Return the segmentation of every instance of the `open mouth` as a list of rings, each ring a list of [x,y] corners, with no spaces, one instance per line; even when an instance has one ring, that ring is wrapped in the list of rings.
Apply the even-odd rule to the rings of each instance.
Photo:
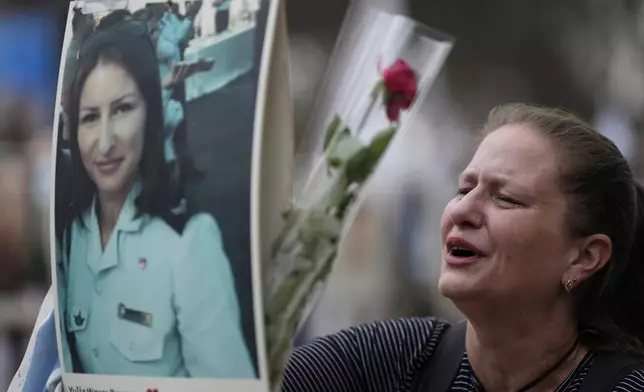
[[[447,239],[445,246],[446,246],[447,254],[444,261],[449,265],[457,267],[469,265],[477,262],[483,259],[485,255],[482,251],[472,244],[462,238],[456,237],[451,237]]]
[[[478,254],[474,251],[470,249],[460,246],[454,246],[449,249],[449,254],[455,257],[464,258],[468,258],[478,256]]]

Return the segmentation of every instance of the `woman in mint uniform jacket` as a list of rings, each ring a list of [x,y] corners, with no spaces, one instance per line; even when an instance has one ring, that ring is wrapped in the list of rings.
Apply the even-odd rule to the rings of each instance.
[[[243,338],[234,281],[216,221],[208,214],[174,214],[171,209],[171,190],[163,154],[163,117],[160,78],[154,49],[144,23],[128,21],[94,33],[85,43],[80,52],[79,67],[70,98],[71,162],[71,205],[56,220],[62,219],[60,236],[61,256],[58,260],[60,322],[70,349],[63,352],[64,370],[96,374],[212,378],[256,378],[256,373]]]

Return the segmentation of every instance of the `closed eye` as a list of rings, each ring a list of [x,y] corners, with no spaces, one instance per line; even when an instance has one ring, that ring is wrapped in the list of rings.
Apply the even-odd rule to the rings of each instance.
[[[468,194],[473,189],[469,188],[459,188],[458,192],[458,196],[464,196]]]
[[[497,199],[502,202],[514,206],[522,206],[524,205],[520,202],[510,197],[503,195],[497,195]]]

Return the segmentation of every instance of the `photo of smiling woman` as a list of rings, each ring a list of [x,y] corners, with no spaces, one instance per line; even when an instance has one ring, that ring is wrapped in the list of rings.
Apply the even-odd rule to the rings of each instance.
[[[128,20],[94,32],[83,44],[78,55],[78,70],[69,95],[70,156],[59,156],[57,175],[66,176],[65,189],[57,189],[58,284],[59,312],[65,372],[158,377],[224,378],[257,378],[256,370],[243,335],[234,278],[218,224],[211,214],[194,212],[189,208],[176,212],[174,183],[164,157],[162,89],[154,47],[144,23]],[[57,188],[64,182],[57,177]]]

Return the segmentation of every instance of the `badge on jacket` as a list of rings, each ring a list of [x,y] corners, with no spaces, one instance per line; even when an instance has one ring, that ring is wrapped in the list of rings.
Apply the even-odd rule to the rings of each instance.
[[[149,327],[151,326],[152,322],[152,315],[149,313],[141,311],[128,308],[122,303],[118,305],[118,315],[119,319],[125,320]]]

